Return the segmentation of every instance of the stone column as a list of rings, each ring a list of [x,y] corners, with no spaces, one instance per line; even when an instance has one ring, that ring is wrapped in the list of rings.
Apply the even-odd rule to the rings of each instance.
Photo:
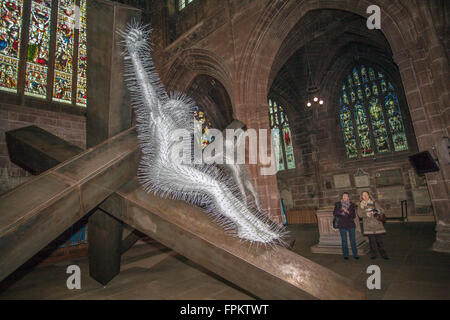
[[[119,45],[119,38],[116,31],[124,28],[127,23],[133,20],[140,21],[141,15],[140,10],[114,2],[103,0],[88,0],[87,7],[88,78],[87,107],[87,148],[93,147],[113,136],[131,127],[132,119],[132,113],[129,96],[123,80],[123,59]],[[89,250],[89,267],[91,277],[105,285],[120,272],[121,245],[123,224],[101,209],[96,208],[88,220],[89,230],[88,236]]]
[[[450,113],[445,106],[448,100],[448,74],[443,74],[438,70],[448,69],[448,62],[440,45],[432,48],[433,53],[432,57],[421,48],[414,47],[396,53],[393,58],[399,67],[412,120],[419,151],[429,151],[432,156],[438,160],[440,171],[425,174],[436,221],[436,239],[431,250],[450,253],[450,204],[448,182],[450,178],[450,164],[448,160],[448,148],[446,144],[449,125],[445,121]],[[421,79],[418,84],[416,79]]]
[[[322,207],[316,212],[320,237],[318,244],[311,247],[311,251],[314,253],[337,254],[342,254],[341,236],[338,229],[333,229],[333,213],[334,207]],[[356,235],[355,235],[358,252],[359,255],[365,255],[368,251],[366,238],[362,234],[359,218],[355,217],[356,231]],[[352,254],[350,243],[350,239],[348,238],[349,253]]]

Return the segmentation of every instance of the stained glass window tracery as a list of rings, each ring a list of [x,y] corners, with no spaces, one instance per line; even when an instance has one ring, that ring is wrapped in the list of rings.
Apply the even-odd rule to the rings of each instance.
[[[25,94],[42,98],[46,98],[47,92],[47,83],[48,67],[50,43],[50,28],[52,4],[51,0],[33,0],[31,4],[31,9],[27,57],[27,62],[25,80]]]
[[[287,169],[295,169],[295,160],[293,147],[291,130],[290,130],[288,117],[283,106],[278,105],[276,101],[269,99],[269,116],[272,139],[272,150],[275,154],[275,158],[277,163],[277,170],[280,171]]]
[[[87,21],[86,0],[80,0],[80,15],[79,32],[78,55],[78,65],[77,94],[76,103],[81,106],[86,106],[87,102],[87,38]]]
[[[4,91],[17,92],[18,71],[20,44],[22,17],[22,9],[23,1],[21,0],[10,1],[2,0],[0,3],[0,12],[1,16],[0,27],[0,89],[4,90]]]
[[[395,89],[391,82],[386,78],[382,72],[377,71],[372,67],[359,66],[354,68],[351,74],[347,76],[341,90],[341,96],[339,99],[339,116],[343,134],[346,153],[348,159],[354,159],[395,152],[408,151],[408,144],[403,119]]]
[[[72,98],[72,81],[73,61],[74,39],[75,13],[75,0],[60,0],[58,8],[57,21],[56,47],[55,58],[55,67],[53,89],[53,99],[60,102],[71,103]]]
[[[0,90],[16,93],[23,89],[24,95],[55,101],[86,106],[87,77],[86,14],[86,0],[59,0],[56,5],[52,6],[53,0],[30,0],[29,19],[23,20],[24,0],[0,0]],[[22,29],[29,32],[25,43],[20,44]],[[23,79],[19,79],[20,61],[23,61],[24,70]],[[74,63],[74,55],[76,42],[78,35],[78,54]],[[50,56],[50,50],[51,44],[55,44],[55,53]],[[25,54],[20,56],[20,46],[24,46]],[[54,27],[56,31],[56,38],[50,34]],[[52,27],[52,19],[56,20],[56,25]],[[52,85],[53,95],[48,93]],[[76,99],[72,99],[72,95],[76,95]],[[24,84],[19,89],[20,82]]]

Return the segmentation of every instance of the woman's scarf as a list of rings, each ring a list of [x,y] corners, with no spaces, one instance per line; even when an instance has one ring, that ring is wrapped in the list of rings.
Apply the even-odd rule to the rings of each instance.
[[[365,209],[367,217],[370,217],[372,212],[371,209],[374,208],[374,202],[369,197],[369,200],[365,201],[366,200],[361,200],[360,205],[361,209]]]
[[[347,201],[341,200],[342,208],[346,209],[347,210],[349,209],[350,205],[350,200]]]

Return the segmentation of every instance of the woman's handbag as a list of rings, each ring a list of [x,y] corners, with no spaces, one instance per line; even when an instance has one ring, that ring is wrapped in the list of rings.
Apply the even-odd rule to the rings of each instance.
[[[387,222],[386,221],[386,217],[384,213],[380,213],[377,211],[374,215],[375,218],[379,221],[383,223]]]
[[[339,219],[339,217],[335,215],[333,219],[333,227],[334,229],[338,229]]]

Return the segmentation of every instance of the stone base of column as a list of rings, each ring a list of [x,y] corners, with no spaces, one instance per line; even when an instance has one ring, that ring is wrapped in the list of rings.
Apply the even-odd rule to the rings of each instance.
[[[445,225],[442,221],[438,221],[436,225],[436,239],[432,247],[432,250],[437,252],[450,253],[450,225]]]
[[[323,207],[316,212],[320,236],[318,244],[311,247],[311,251],[314,253],[331,254],[342,254],[341,238],[339,230],[333,228],[333,211],[334,207]],[[355,237],[358,251],[358,255],[362,256],[367,254],[369,250],[367,240],[362,234],[359,219],[358,217],[355,218],[356,232]],[[348,238],[349,254],[352,254],[349,236]]]

